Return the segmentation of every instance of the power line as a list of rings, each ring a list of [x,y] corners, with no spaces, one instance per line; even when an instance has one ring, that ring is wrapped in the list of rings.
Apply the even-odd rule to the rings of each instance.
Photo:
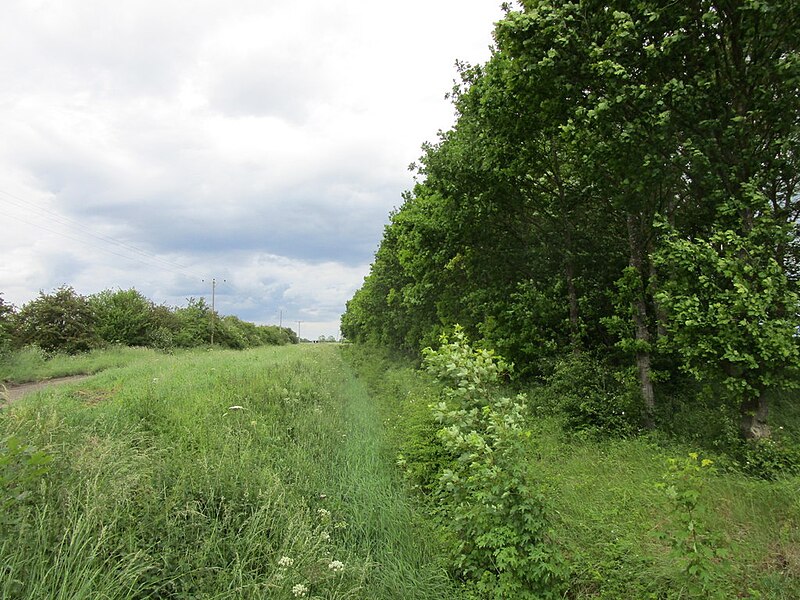
[[[16,201],[1,197],[0,200],[8,204],[25,209],[31,208],[41,213],[47,214],[50,220],[65,226],[75,229],[81,234],[95,239],[107,244],[112,244],[120,248],[131,251],[153,261],[160,263],[163,268],[199,279],[203,278],[185,266],[124,242],[88,230],[84,224],[76,220],[66,216],[36,205],[16,195],[1,189],[0,193],[15,199]],[[101,249],[112,254],[133,260],[137,259],[115,253],[107,248],[90,244],[83,240],[77,239],[59,231],[49,229],[38,223],[27,221],[18,216],[3,213],[25,223],[68,238],[85,243],[93,247]]]
[[[187,273],[169,267],[165,265],[153,265],[133,256],[121,254],[110,249],[91,243],[88,241],[54,229],[51,229],[41,224],[29,221],[17,215],[6,213],[0,210],[0,213],[8,217],[49,232],[86,245],[88,246],[125,259],[137,262],[149,267],[156,266],[165,270],[168,270],[179,275],[187,276]]]

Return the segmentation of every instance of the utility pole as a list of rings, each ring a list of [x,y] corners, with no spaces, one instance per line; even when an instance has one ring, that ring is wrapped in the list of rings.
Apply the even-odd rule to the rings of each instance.
[[[211,281],[212,285],[212,298],[210,320],[211,329],[210,338],[210,343],[212,347],[214,342],[215,310],[215,297],[216,279],[213,277]],[[221,281],[226,282],[226,280],[224,279]]]
[[[300,327],[301,321],[299,320],[297,321],[298,327],[297,331],[298,343],[301,341],[300,334]]]
[[[282,329],[282,315],[283,311],[281,310],[280,309],[279,325],[279,329],[283,330]]]

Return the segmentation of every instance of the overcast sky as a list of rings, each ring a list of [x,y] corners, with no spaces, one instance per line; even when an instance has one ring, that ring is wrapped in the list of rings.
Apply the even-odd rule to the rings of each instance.
[[[481,63],[489,58],[493,23],[503,16],[499,0],[407,0],[403,2],[344,0],[4,0],[0,26],[0,290],[5,300],[18,306],[65,283],[85,295],[103,290],[134,287],[159,304],[184,305],[187,296],[210,298],[212,277],[217,279],[217,310],[257,323],[287,323],[307,338],[338,334],[340,313],[367,273],[390,211],[414,182],[407,166],[419,157],[421,144],[452,124],[453,108],[444,97],[456,76],[455,60]]]

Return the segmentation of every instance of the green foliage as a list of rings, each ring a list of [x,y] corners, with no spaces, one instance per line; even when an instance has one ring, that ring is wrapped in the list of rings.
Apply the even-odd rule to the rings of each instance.
[[[640,418],[640,406],[637,398],[608,364],[587,354],[572,355],[557,361],[552,372],[548,377],[537,401],[550,409],[565,416],[565,430],[593,435],[607,435],[623,437],[635,433],[638,429]]]
[[[797,385],[795,368],[800,358],[800,347],[797,336],[797,315],[800,299],[788,280],[771,247],[763,241],[775,229],[761,218],[746,236],[729,230],[713,233],[708,240],[684,240],[672,234],[659,257],[659,264],[671,275],[658,299],[670,314],[671,344],[683,359],[685,369],[698,379],[723,385],[737,405],[765,390]]]
[[[729,598],[731,593],[727,576],[729,552],[708,527],[707,523],[708,513],[704,498],[704,480],[712,470],[713,461],[706,459],[700,460],[698,453],[690,453],[683,462],[669,458],[668,471],[664,476],[664,482],[659,484],[670,504],[676,522],[674,530],[665,535],[672,547],[672,557],[681,568],[685,590],[690,598]],[[679,591],[675,597],[685,597]]]
[[[743,471],[752,476],[767,480],[774,480],[794,476],[800,474],[800,446],[793,442],[766,438],[741,441],[737,457]]]
[[[151,332],[154,328],[153,304],[139,292],[132,288],[128,290],[104,291],[89,297],[89,302],[94,313],[96,334],[107,343],[133,346],[145,346],[152,341]]]
[[[753,403],[798,382],[797,217],[800,206],[797,183],[800,149],[800,7],[789,0],[733,3],[722,8],[715,2],[674,3],[525,0],[495,25],[495,50],[485,65],[461,65],[452,98],[458,116],[454,127],[423,147],[416,184],[392,216],[368,276],[341,319],[344,333],[351,340],[387,345],[414,355],[455,323],[517,364],[521,377],[540,377],[552,361],[574,351],[603,356],[615,372],[637,375],[648,428],[656,415],[669,422],[669,391],[688,399],[705,382],[720,395],[708,414],[720,419],[732,415],[722,403],[743,408],[742,431],[766,431],[766,403],[753,416]],[[626,427],[607,421],[621,395],[613,399],[599,396],[575,405],[576,417],[610,430]],[[764,427],[745,427],[748,416]]]
[[[444,333],[440,338],[440,347],[436,350],[429,348],[424,349],[423,353],[426,371],[445,385],[444,392],[446,398],[462,411],[481,406],[491,400],[490,393],[499,384],[501,377],[510,373],[511,367],[503,358],[496,355],[492,350],[476,349],[470,346],[463,328],[457,325],[454,330],[452,343]]]
[[[13,339],[13,325],[14,307],[5,302],[2,297],[2,293],[0,293],[0,359],[11,350]]]
[[[211,337],[211,309],[203,298],[192,298],[187,298],[187,305],[174,310],[177,322],[177,330],[174,336],[176,347],[190,348],[209,344]],[[218,316],[214,315],[213,319],[218,320]]]
[[[26,444],[16,436],[12,435],[0,441],[0,534],[7,534],[9,528],[18,528],[21,524],[19,509],[31,501],[41,478],[46,474],[52,461],[52,456]]]
[[[61,351],[71,354],[86,351],[98,345],[99,339],[95,330],[95,317],[88,299],[76,293],[74,289],[68,286],[64,286],[49,294],[40,291],[38,298],[24,305],[19,311],[16,318],[18,341],[20,345],[34,344],[48,352]]]
[[[495,389],[502,375],[508,372],[509,365],[489,351],[472,349],[462,329],[456,327],[452,341],[443,334],[439,350],[424,350],[426,369],[444,385],[442,402],[431,406],[440,428],[438,437],[452,461],[441,473],[438,493],[446,507],[444,515],[458,542],[456,564],[459,574],[484,597],[499,599],[524,598],[557,598],[561,595],[567,573],[561,554],[549,535],[550,524],[543,484],[530,481],[519,467],[520,460],[530,443],[530,432],[525,430],[525,398],[522,394],[513,399],[497,396]]]
[[[69,286],[62,286],[49,295],[39,291],[39,297],[23,306],[17,315],[17,327],[18,345],[35,344],[44,350],[50,352],[62,351],[72,354],[89,350],[97,345],[99,341],[95,330],[95,318],[89,301]]]

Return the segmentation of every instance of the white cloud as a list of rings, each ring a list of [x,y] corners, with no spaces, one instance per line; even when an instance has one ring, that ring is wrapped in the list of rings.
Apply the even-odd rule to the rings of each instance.
[[[400,193],[412,183],[405,167],[418,157],[420,144],[451,123],[452,109],[443,97],[455,76],[454,59],[486,60],[493,21],[501,16],[500,6],[480,0],[414,0],[386,5],[364,0],[293,1],[141,0],[125,3],[96,0],[9,0],[0,21],[0,190],[0,217],[7,224],[0,239],[0,292],[17,304],[64,282],[87,294],[110,286],[135,287],[156,300],[173,304],[207,289],[198,279],[229,274],[229,293],[221,295],[221,310],[263,322],[284,309],[294,318],[317,322],[322,334],[335,335],[339,314],[365,274],[390,209],[400,203]]]

